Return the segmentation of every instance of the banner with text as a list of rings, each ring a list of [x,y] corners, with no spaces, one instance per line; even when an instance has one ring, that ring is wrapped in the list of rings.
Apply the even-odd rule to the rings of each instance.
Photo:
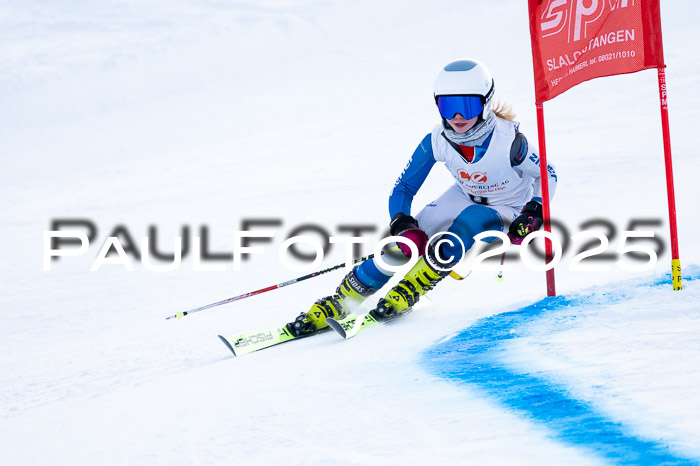
[[[535,82],[536,102],[540,103],[553,98],[581,82],[599,77],[636,72],[644,69],[664,66],[659,6],[659,0],[529,0],[529,12]]]

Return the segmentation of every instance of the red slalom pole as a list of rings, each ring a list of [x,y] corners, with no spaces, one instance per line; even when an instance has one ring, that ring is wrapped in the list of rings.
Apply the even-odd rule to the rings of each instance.
[[[666,176],[667,191],[672,257],[672,284],[674,290],[682,290],[682,280],[677,231],[676,211],[674,187],[669,123],[667,99],[667,89],[666,82],[665,67],[657,67],[660,101],[662,128],[664,152]]]
[[[542,103],[536,103],[539,146],[540,169],[542,196],[543,216],[544,230],[551,233],[550,210],[550,201],[548,179],[548,164],[546,154],[545,133],[543,107]],[[547,295],[548,297],[556,296],[554,267],[546,271]],[[545,243],[546,263],[549,263],[553,257],[552,241],[545,239]]]

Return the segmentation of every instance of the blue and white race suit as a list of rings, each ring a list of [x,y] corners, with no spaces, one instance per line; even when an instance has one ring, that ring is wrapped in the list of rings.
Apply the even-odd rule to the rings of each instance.
[[[457,235],[462,241],[466,251],[474,244],[474,236],[482,232],[495,230],[505,232],[510,224],[519,214],[523,206],[530,200],[541,202],[540,163],[538,155],[532,152],[526,139],[518,130],[519,123],[497,118],[493,131],[480,146],[460,146],[448,140],[444,135],[442,125],[436,126],[419,144],[397,181],[389,199],[390,218],[400,212],[410,216],[413,199],[436,162],[442,162],[455,179],[455,183],[434,201],[425,206],[415,217],[419,226],[430,237],[441,232],[447,232]],[[392,274],[384,269],[375,261],[366,261],[357,270],[358,278],[368,286],[379,290],[389,279]],[[548,175],[550,200],[556,190],[557,176],[554,167],[548,164]],[[447,256],[452,256],[458,261],[462,256],[462,247],[455,242],[454,246],[444,251]]]

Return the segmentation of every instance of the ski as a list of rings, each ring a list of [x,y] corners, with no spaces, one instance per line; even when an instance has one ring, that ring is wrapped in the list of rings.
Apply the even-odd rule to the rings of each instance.
[[[285,326],[275,328],[258,332],[241,334],[236,337],[227,337],[218,335],[221,340],[235,356],[239,356],[274,346],[294,340],[296,340],[322,333],[325,329],[320,330],[316,332],[300,336],[296,336]]]
[[[379,323],[384,323],[392,321],[411,311],[408,311],[397,314],[388,318],[380,319],[372,310],[364,314],[350,314],[342,319],[327,318],[326,321],[331,328],[342,337],[346,339],[352,338],[360,332]]]
[[[373,317],[371,312],[363,314],[350,314],[344,318],[337,320],[330,317],[325,320],[328,326],[345,339],[353,337],[362,330],[374,325],[380,321],[374,317]]]

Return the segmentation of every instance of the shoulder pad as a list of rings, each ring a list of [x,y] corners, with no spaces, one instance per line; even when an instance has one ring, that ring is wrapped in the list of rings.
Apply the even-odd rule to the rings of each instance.
[[[515,136],[511,146],[510,154],[511,166],[515,167],[520,165],[525,159],[528,153],[528,145],[526,137],[521,133],[516,130]]]

